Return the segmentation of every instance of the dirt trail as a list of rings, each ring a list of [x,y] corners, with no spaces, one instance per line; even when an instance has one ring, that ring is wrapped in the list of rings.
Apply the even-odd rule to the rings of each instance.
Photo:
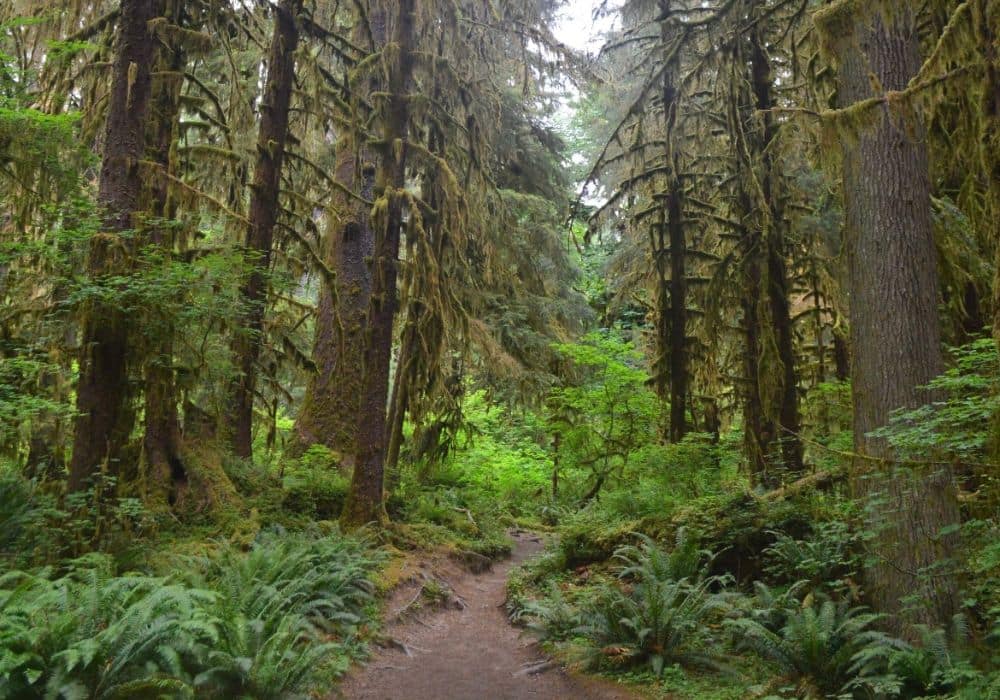
[[[556,666],[537,674],[528,672],[544,661],[531,639],[509,624],[504,607],[506,577],[511,568],[539,551],[543,547],[537,537],[524,533],[515,535],[512,559],[495,564],[491,570],[478,575],[452,570],[446,578],[465,605],[464,609],[448,609],[390,624],[386,632],[411,654],[397,648],[379,649],[367,665],[356,670],[347,677],[334,697],[353,700],[635,700],[639,696],[604,680],[572,676]],[[408,599],[405,594],[398,597],[404,606]],[[419,588],[413,586],[409,599]]]

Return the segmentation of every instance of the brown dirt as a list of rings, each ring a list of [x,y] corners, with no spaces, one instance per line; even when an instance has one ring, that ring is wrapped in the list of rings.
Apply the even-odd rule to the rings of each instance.
[[[427,577],[447,582],[455,594],[444,608],[418,616],[406,617],[387,624],[386,637],[394,642],[377,651],[367,665],[350,672],[333,698],[356,700],[635,700],[641,696],[605,680],[575,676],[554,665],[539,673],[528,673],[545,659],[531,639],[509,623],[504,609],[506,576],[512,567],[542,550],[542,540],[529,533],[514,533],[513,557],[478,575],[462,570],[456,564],[441,560],[425,563],[423,576],[397,589],[389,603],[387,620],[393,620],[417,596]]]

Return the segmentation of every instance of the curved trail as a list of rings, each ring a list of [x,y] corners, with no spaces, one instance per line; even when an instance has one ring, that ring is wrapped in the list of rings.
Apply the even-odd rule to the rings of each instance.
[[[541,541],[528,534],[514,535],[513,557],[478,575],[466,573],[449,579],[454,591],[465,603],[466,608],[440,610],[431,615],[389,625],[387,633],[404,645],[410,656],[400,649],[378,649],[367,665],[350,673],[334,697],[353,700],[633,700],[640,696],[601,679],[575,677],[556,667],[534,674],[528,672],[543,661],[531,639],[509,624],[504,608],[506,577],[511,568],[541,550]]]

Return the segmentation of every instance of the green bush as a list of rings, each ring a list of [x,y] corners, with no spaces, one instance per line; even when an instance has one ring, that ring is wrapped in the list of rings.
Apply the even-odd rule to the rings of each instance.
[[[855,576],[860,567],[860,558],[858,554],[859,537],[844,522],[821,522],[814,524],[812,532],[804,539],[797,539],[785,533],[773,532],[776,541],[764,551],[766,560],[765,570],[773,580],[784,583],[806,580],[814,587],[825,586],[840,590],[847,586],[847,579]]]
[[[605,587],[599,591],[594,602],[584,609],[579,633],[588,639],[591,650],[589,661],[596,665],[629,665],[645,662],[658,677],[671,665],[719,669],[723,667],[718,653],[712,644],[712,627],[728,608],[728,595],[716,591],[725,587],[731,580],[727,577],[702,576],[705,569],[704,557],[698,556],[682,536],[681,546],[668,554],[647,538],[642,538],[640,545],[620,548],[615,556],[624,564],[619,572],[620,584]]]
[[[349,478],[341,471],[338,458],[335,453],[320,445],[312,445],[297,462],[289,466],[284,475],[283,482],[283,506],[286,510],[319,519],[333,520],[339,517],[350,486]]]
[[[138,574],[115,575],[111,558],[95,554],[72,563],[67,574],[55,579],[47,569],[36,573],[16,571],[0,577],[0,697],[120,698],[125,697],[283,698],[302,697],[319,681],[344,668],[346,658],[362,652],[355,634],[373,597],[369,576],[377,560],[359,542],[346,538],[271,533],[263,536],[246,556],[228,547],[215,556],[195,563],[200,573],[184,581]]]
[[[800,606],[785,609],[780,629],[774,630],[764,620],[745,617],[727,621],[727,625],[735,635],[739,648],[752,651],[775,664],[788,680],[795,684],[796,693],[803,697],[829,697],[874,684],[884,683],[888,656],[894,650],[905,648],[905,644],[875,629],[879,616],[862,607],[851,607],[847,601],[820,600],[810,595]]]
[[[208,613],[218,601],[215,592],[174,584],[164,579],[139,575],[113,576],[111,559],[101,555],[92,555],[72,563],[68,575],[52,580],[46,570],[39,574],[12,572],[0,579],[0,697],[76,697],[99,698],[128,697],[144,693],[179,694],[189,687],[187,670],[200,645],[212,642],[215,622]]]

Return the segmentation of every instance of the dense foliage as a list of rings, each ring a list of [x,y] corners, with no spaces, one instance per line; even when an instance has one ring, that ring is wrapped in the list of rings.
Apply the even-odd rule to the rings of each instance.
[[[1000,465],[1000,4],[995,0],[592,0],[249,0],[232,4],[197,0],[15,1],[0,4],[0,698],[317,697],[379,638],[379,595],[428,550],[476,570],[511,552],[510,527],[546,533],[546,551],[513,571],[507,610],[561,662],[655,688],[667,697],[1000,698]],[[566,45],[567,21],[589,13],[603,32],[596,56]]]

